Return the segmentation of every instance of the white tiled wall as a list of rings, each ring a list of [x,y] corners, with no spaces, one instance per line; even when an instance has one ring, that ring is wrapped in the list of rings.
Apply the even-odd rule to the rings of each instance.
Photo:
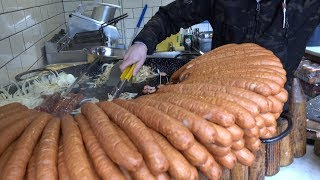
[[[14,80],[15,75],[24,71],[37,68],[43,66],[44,56],[42,52],[44,46],[44,42],[49,39],[62,28],[66,28],[65,23],[64,12],[62,0],[0,0],[0,25],[1,23],[0,32],[0,86],[8,85],[10,80]]]
[[[140,16],[144,6],[146,3],[148,6],[142,22],[141,27],[158,11],[159,7],[167,4],[173,1],[174,0],[122,0],[122,3],[123,13],[128,13],[129,17],[124,20],[124,41],[127,47],[129,46],[134,34],[134,30],[137,25]]]

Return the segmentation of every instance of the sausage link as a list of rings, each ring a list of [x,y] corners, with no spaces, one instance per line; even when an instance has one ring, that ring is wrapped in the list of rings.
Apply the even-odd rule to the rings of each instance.
[[[157,100],[171,103],[186,109],[210,121],[218,124],[222,126],[227,127],[233,125],[235,122],[235,117],[230,113],[224,109],[218,106],[213,105],[202,101],[191,99],[189,97],[177,96],[174,94],[170,93],[158,93],[153,95],[143,96],[139,98],[148,98]]]
[[[273,96],[278,100],[283,103],[287,102],[288,98],[288,93],[286,89],[282,88],[280,92],[277,94]]]
[[[8,161],[7,164],[3,170],[3,172],[0,179],[23,179],[23,178],[25,174],[27,165],[30,158],[32,154],[34,148],[44,128],[51,117],[49,114],[41,114],[38,118],[33,121],[24,131],[18,140],[13,151],[11,156]]]
[[[220,166],[215,160],[212,156],[213,155],[209,155],[207,160],[206,163],[200,166],[199,167],[200,170],[207,178],[212,179],[217,179],[221,176],[222,172],[222,170]]]
[[[246,148],[244,148],[240,150],[234,150],[232,151],[235,155],[237,158],[238,162],[239,162],[243,165],[247,166],[251,166],[253,163],[255,159],[255,156]]]
[[[150,171],[145,162],[143,162],[142,166],[136,171],[131,171],[127,173],[126,172],[125,170],[121,170],[126,177],[129,176],[131,179],[131,177],[134,179],[149,180],[154,180],[156,179],[152,173]],[[129,138],[126,133],[122,130],[121,130],[119,126],[112,122],[111,122],[112,124],[115,128],[121,138],[124,142],[124,143],[128,145],[129,148],[135,151],[139,151],[138,150],[137,148]],[[128,179],[127,177],[126,179]]]
[[[261,129],[260,127],[259,133],[259,137],[263,138],[267,138],[267,134],[269,133],[268,129],[266,127],[262,127]]]
[[[110,119],[124,130],[142,154],[146,163],[150,169],[153,174],[157,175],[167,171],[169,166],[168,161],[153,137],[150,132],[148,127],[138,118],[136,116],[120,106],[112,102],[106,102],[108,101],[97,104],[103,110],[110,118]],[[144,134],[142,139],[141,134]]]
[[[24,106],[22,104],[17,102],[15,102],[1,106],[0,107],[0,114],[1,114],[8,111],[9,110],[16,109],[18,107]]]
[[[225,147],[214,144],[207,144],[206,147],[207,149],[212,155],[220,157],[227,155],[229,152],[230,154],[230,149],[231,151],[230,147]]]
[[[231,147],[232,150],[239,150],[243,148],[244,148],[245,144],[245,142],[244,138],[241,139],[237,141],[234,141]]]
[[[140,153],[129,148],[123,141],[119,136],[115,128],[111,123],[109,117],[105,114],[103,110],[96,105],[92,103],[86,103],[82,105],[81,112],[87,119],[102,147],[109,157],[115,162],[126,169],[131,171],[135,171],[139,169],[142,165],[143,159]]]
[[[79,179],[83,178],[92,179],[97,179],[97,178],[93,169],[87,156],[86,150],[83,143],[81,133],[72,116],[68,115],[67,115],[62,118],[61,128],[62,126],[62,136],[64,157],[67,169],[68,169],[68,174],[70,175],[71,179]]]
[[[270,126],[276,126],[276,120],[272,113],[263,113],[265,114],[260,114],[263,119],[264,117],[265,126],[269,127]]]
[[[231,133],[225,128],[219,125],[212,123],[210,124],[214,126],[213,127],[217,130],[217,135],[215,143],[218,145],[220,145],[226,147],[230,147],[232,143],[233,140],[232,137]]]
[[[237,159],[234,153],[231,152],[229,153],[225,156],[221,157],[214,156],[214,159],[221,165],[226,168],[231,169],[233,168],[237,161]]]
[[[258,150],[259,150],[261,143],[260,139],[255,137],[251,137],[245,136],[245,146],[252,151],[254,151],[254,152]]]
[[[136,101],[141,104],[151,106],[176,119],[183,123],[194,135],[201,143],[206,144],[210,143],[214,143],[216,136],[217,133],[215,128],[214,127],[209,125],[210,122],[207,121],[201,117],[185,109],[171,103],[152,100],[153,99],[143,98],[139,98],[134,101]]]
[[[284,104],[284,103],[281,102],[276,98],[272,96],[268,96],[267,98],[272,102],[272,108],[270,112],[273,113],[278,113],[282,112]]]
[[[82,134],[83,140],[86,147],[88,153],[91,159],[96,171],[99,176],[104,179],[110,179],[108,178],[120,180],[125,178],[118,168],[106,154],[102,148],[95,135],[87,120],[82,114],[79,114],[75,116],[76,123],[77,122],[79,127]]]
[[[242,77],[244,78],[231,78],[217,79],[213,79],[206,83],[214,84],[222,86],[228,86],[241,88],[255,92],[264,96],[268,96],[272,95],[273,91],[271,87],[267,84],[258,80],[251,79],[246,77]],[[199,81],[197,82],[199,83],[203,83],[205,82]]]
[[[199,143],[196,140],[193,145],[189,149],[182,151],[183,154],[190,163],[195,166],[199,166],[203,164],[207,161],[208,155],[207,151],[204,146]]]
[[[273,126],[269,126],[267,127],[268,131],[272,134],[270,135],[275,135],[277,132],[277,126],[275,125],[271,125]]]
[[[206,91],[211,91],[216,92],[225,93],[233,95],[234,98],[235,96],[245,98],[249,100],[253,100],[254,98],[254,103],[255,103],[259,106],[260,112],[267,112],[269,111],[267,98],[261,95],[251,91],[237,87],[223,86],[212,84],[195,82],[191,84],[184,84],[186,83],[170,85],[163,86],[156,91],[162,93],[168,92],[175,93],[180,93],[188,91],[198,92],[202,92],[206,93]]]
[[[237,141],[243,138],[244,132],[238,125],[232,125],[232,126],[225,128],[231,133],[233,141]]]
[[[226,101],[222,102],[224,101],[217,102],[215,98],[214,98],[199,96],[180,94],[173,94],[177,96],[182,96],[187,97],[194,100],[199,100],[205,102],[211,103],[212,104],[216,103],[219,104],[219,107],[224,109],[226,110],[235,116],[235,123],[239,126],[243,128],[250,128],[254,127],[255,123],[255,121],[252,115],[245,109],[238,105],[231,102]]]
[[[39,179],[58,179],[57,161],[58,157],[59,136],[60,132],[60,119],[56,118],[52,118],[44,129],[42,135],[42,136],[38,145],[38,152],[35,156],[36,161],[36,178]]]
[[[259,115],[255,117],[256,122],[256,126],[259,126],[257,127],[262,128],[266,126],[265,123],[265,119],[260,115]]]
[[[192,167],[182,154],[173,147],[163,136],[156,132],[152,130],[151,129],[152,134],[161,148],[165,154],[169,161],[169,169],[168,171],[171,176],[175,179],[187,179],[190,177],[191,173],[191,169]]]
[[[244,133],[246,136],[259,138],[260,132],[260,130],[258,126],[254,126],[256,127],[250,129],[246,129],[245,128]]]
[[[113,101],[119,105],[128,110],[139,118],[149,127],[159,132],[168,138],[168,139],[177,149],[181,150],[185,150],[191,147],[195,141],[193,136],[191,132],[178,121],[152,107],[148,106],[141,106],[136,102],[121,100],[118,99]]]

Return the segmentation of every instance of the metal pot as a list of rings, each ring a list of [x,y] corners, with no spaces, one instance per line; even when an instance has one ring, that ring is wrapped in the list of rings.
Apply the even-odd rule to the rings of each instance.
[[[99,3],[99,6],[95,7],[94,8],[92,13],[91,18],[96,20],[99,21],[103,22],[107,22],[114,18],[115,14],[117,8],[121,8],[120,6],[111,4],[103,3]]]

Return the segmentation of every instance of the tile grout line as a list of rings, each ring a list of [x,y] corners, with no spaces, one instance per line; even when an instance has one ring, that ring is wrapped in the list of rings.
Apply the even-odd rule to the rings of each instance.
[[[45,38],[53,32],[62,26],[63,26],[64,23],[60,25],[52,31],[47,34],[47,35],[37,41],[32,45],[30,47],[26,49],[21,53],[7,62],[2,66],[1,65],[0,70],[3,68],[9,63],[17,57],[24,53],[26,51],[33,47],[34,45],[40,41]]]
[[[6,14],[9,13],[17,12],[22,10],[26,10],[38,7],[47,6],[45,5],[50,5],[60,3],[62,2],[54,2],[52,3],[51,3],[40,5],[35,6],[21,9],[19,9],[11,11],[0,13],[0,15]],[[3,8],[3,5],[2,6]]]
[[[32,28],[37,25],[42,23],[43,22],[53,18],[59,15],[63,14],[63,12],[60,13],[55,15],[42,21],[28,27],[20,31],[16,32],[13,34],[4,38],[0,39],[0,41],[4,40],[11,37],[24,31],[30,28]]]
[[[0,2],[1,6],[1,7],[4,12],[4,10],[3,5],[1,0]]]
[[[44,57],[45,57],[42,53],[41,57],[36,60],[26,71],[29,71],[35,64],[39,62],[39,60],[43,58]],[[9,83],[11,79],[10,79],[9,75],[9,71],[7,67],[5,68],[7,72],[7,76],[9,80]],[[52,33],[52,32],[56,30],[62,26],[63,26],[63,24],[61,25],[54,30],[48,34],[48,35]],[[20,59],[21,67],[23,70],[22,62],[21,58]],[[8,86],[7,84],[5,87]]]

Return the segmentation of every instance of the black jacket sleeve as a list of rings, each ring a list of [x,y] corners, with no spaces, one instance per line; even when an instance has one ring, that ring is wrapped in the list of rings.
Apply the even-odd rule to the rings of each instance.
[[[147,45],[148,50],[148,54],[152,54],[155,49],[157,44],[172,34],[176,34],[182,28],[187,28],[193,25],[207,20],[211,13],[210,12],[213,7],[214,0],[184,0],[184,3],[179,3],[175,1],[163,7],[160,7],[158,12],[151,18],[134,40],[133,42],[138,41],[142,42]]]

